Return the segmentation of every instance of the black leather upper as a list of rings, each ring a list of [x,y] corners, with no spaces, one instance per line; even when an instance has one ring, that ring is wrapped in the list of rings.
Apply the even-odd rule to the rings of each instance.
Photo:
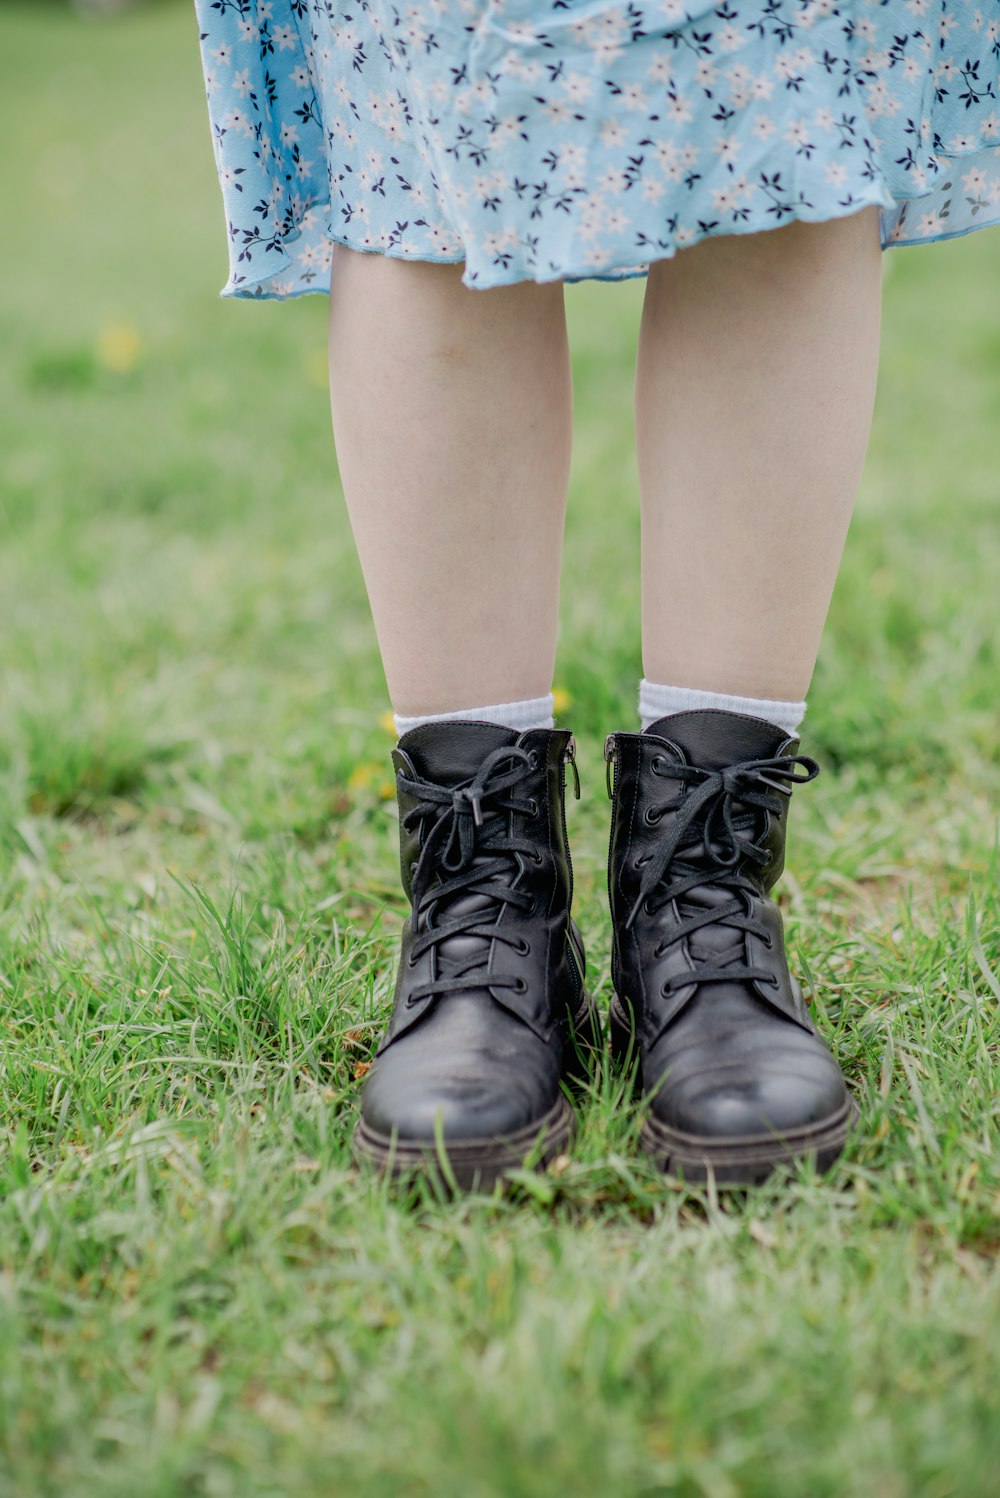
[[[369,1128],[411,1139],[432,1140],[437,1117],[446,1137],[459,1140],[487,1138],[529,1126],[550,1110],[558,1097],[571,1021],[583,995],[583,947],[570,916],[572,877],[565,831],[564,774],[573,739],[565,730],[531,730],[520,734],[491,723],[454,721],[423,725],[402,736],[394,753],[400,814],[401,875],[412,912],[405,923],[391,1019],[362,1092],[362,1114]]]
[[[819,767],[797,755],[798,741],[766,721],[729,713],[705,711],[674,714],[655,723],[643,733],[617,733],[610,738],[607,752],[614,765],[613,815],[609,861],[609,889],[614,930],[612,972],[615,990],[635,1017],[642,1063],[642,1083],[656,1116],[673,1129],[689,1134],[733,1137],[803,1126],[834,1113],[847,1099],[839,1068],[814,1029],[798,984],[787,971],[781,914],[769,894],[783,867],[790,786],[817,773]]]

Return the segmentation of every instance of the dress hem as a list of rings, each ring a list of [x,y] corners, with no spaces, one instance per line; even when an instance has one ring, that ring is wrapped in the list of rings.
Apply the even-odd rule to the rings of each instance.
[[[719,231],[696,235],[647,260],[599,268],[571,267],[550,275],[533,273],[512,274],[489,280],[462,281],[469,289],[483,291],[528,282],[547,284],[560,281],[575,284],[588,280],[615,281],[645,278],[652,263],[675,258],[677,253],[709,238],[724,237]],[[262,288],[282,275],[281,268],[275,268],[246,281],[227,282],[219,296],[226,300],[283,301],[306,295],[329,295],[330,270],[313,285],[298,285],[279,292]],[[896,198],[873,194],[866,200],[856,200],[842,213],[812,216],[793,210],[781,223],[744,230],[734,226],[726,232],[731,236],[767,233],[793,222],[819,223],[852,216],[871,207],[890,209],[904,202],[919,202],[922,195],[906,198]],[[333,233],[327,228],[324,236],[331,245],[340,245],[358,253],[379,255],[400,261],[433,264],[464,264],[467,256],[399,253],[391,248],[357,244],[346,236]],[[999,206],[996,215],[954,230],[939,229],[932,235],[913,235],[897,238],[880,233],[880,247],[883,252],[893,248],[917,246],[962,237],[979,230],[1000,224]]]

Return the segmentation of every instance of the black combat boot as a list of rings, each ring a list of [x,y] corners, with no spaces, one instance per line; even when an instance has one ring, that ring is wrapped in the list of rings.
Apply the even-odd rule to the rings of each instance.
[[[769,894],[783,869],[787,806],[793,785],[814,779],[820,767],[797,752],[799,741],[767,721],[719,711],[689,711],[662,718],[642,733],[615,733],[605,743],[613,811],[609,866],[609,888],[613,926],[611,1049],[622,1062],[638,1053],[638,1084],[649,1105],[640,1144],[665,1169],[693,1180],[738,1184],[762,1180],[777,1163],[809,1155],[824,1169],[841,1151],[854,1111],[838,1066],[811,1023],[798,982],[788,974],[781,915]]]
[[[392,1015],[364,1086],[355,1146],[359,1155],[398,1174],[437,1162],[439,1138],[458,1186],[487,1188],[509,1167],[545,1162],[567,1147],[575,1116],[560,1083],[585,1071],[587,1051],[599,1045],[600,1025],[584,986],[584,947],[570,915],[572,876],[565,821],[565,766],[574,762],[575,742],[566,730],[530,730],[520,733],[488,722],[446,721],[419,726],[403,736],[393,754],[399,803],[402,882],[413,909],[405,924]]]

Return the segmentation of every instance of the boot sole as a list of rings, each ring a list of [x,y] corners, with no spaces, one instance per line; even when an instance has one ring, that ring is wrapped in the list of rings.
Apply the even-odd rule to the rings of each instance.
[[[849,1131],[860,1116],[857,1105],[849,1098],[837,1112],[802,1128],[780,1134],[776,1131],[750,1136],[697,1136],[674,1130],[650,1114],[643,1123],[638,1143],[662,1171],[690,1183],[705,1183],[712,1179],[719,1186],[745,1186],[763,1183],[777,1167],[811,1159],[820,1172],[830,1168],[842,1152]],[[633,1064],[637,1055],[635,1035],[619,998],[616,994],[608,1008],[612,1058],[622,1069]],[[635,1093],[642,1094],[638,1066],[635,1070]]]
[[[353,1139],[353,1150],[360,1163],[371,1164],[395,1182],[421,1174],[431,1174],[447,1188],[453,1182],[459,1189],[488,1191],[509,1172],[527,1166],[540,1170],[567,1149],[575,1133],[576,1114],[565,1096],[560,1095],[551,1109],[541,1119],[508,1134],[451,1141],[417,1140],[383,1134],[359,1119]],[[588,1069],[588,1053],[599,1050],[601,1043],[600,1015],[592,999],[586,992],[573,1022],[573,1036],[568,1043],[562,1078],[571,1089],[585,1081]]]

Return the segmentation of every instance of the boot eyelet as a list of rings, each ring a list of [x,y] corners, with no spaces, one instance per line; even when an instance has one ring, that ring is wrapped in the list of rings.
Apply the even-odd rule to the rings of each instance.
[[[533,798],[529,802],[530,808],[528,815],[532,818],[537,818],[539,811],[538,802]]]
[[[650,761],[650,767],[653,774],[662,779],[662,768],[666,763],[665,757],[659,754],[655,754]]]
[[[539,758],[536,751],[531,751],[529,755],[529,765],[532,770],[537,770],[539,766]]]
[[[643,867],[649,860],[650,856],[645,854],[637,857],[634,861],[633,867],[637,870]]]
[[[762,939],[766,950],[772,951],[774,947],[774,943],[773,938],[769,935],[765,935]]]
[[[517,977],[513,985],[514,991],[521,994],[526,993],[529,984],[521,977]]]
[[[768,980],[769,984],[772,988],[777,990],[780,986],[778,977],[774,975],[771,975]]]
[[[542,865],[544,861],[544,855],[537,849],[533,851],[531,856],[533,862],[537,865]]]
[[[656,808],[651,807],[647,807],[644,813],[643,819],[646,825],[653,826],[659,822],[661,814]]]
[[[519,938],[519,945],[512,950],[519,955],[525,956],[530,955],[531,947],[529,942],[523,938]]]

